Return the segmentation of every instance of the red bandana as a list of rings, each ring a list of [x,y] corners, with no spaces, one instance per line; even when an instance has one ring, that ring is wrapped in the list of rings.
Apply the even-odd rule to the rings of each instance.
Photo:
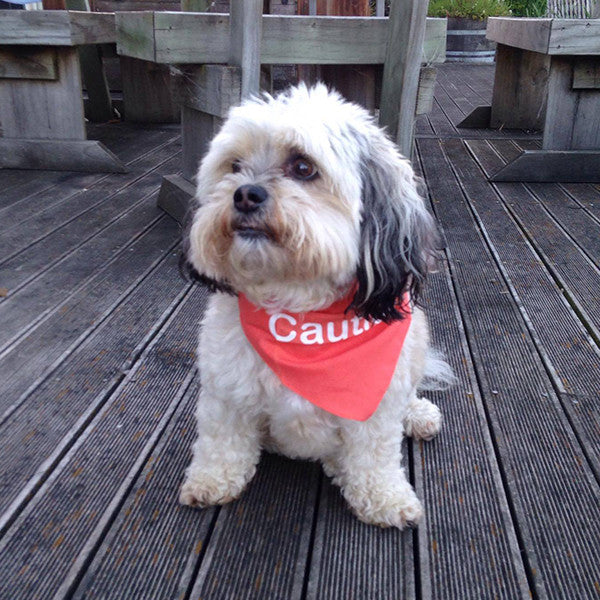
[[[346,298],[336,302],[326,309],[304,313],[291,313],[283,312],[271,314],[253,305],[244,295],[239,294],[239,306],[242,328],[252,346],[285,386],[322,409],[343,418],[364,421],[375,412],[391,381],[411,320],[406,297],[402,306],[407,316],[402,320],[388,324],[378,321],[368,321],[351,311],[344,313],[352,298]]]

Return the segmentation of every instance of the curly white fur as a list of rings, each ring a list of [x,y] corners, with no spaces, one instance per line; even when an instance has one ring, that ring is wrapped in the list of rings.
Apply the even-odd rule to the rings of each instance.
[[[359,280],[357,312],[393,318],[394,299],[424,276],[434,227],[419,195],[411,167],[360,107],[346,103],[321,85],[310,90],[302,86],[279,97],[253,100],[235,108],[212,144],[198,174],[198,205],[189,235],[188,258],[193,268],[268,310],[307,311],[325,307],[346,295]],[[241,327],[236,297],[220,292],[212,295],[201,328],[198,362],[203,385],[196,412],[198,435],[180,496],[183,504],[202,506],[225,503],[239,496],[254,474],[263,448],[297,458],[320,460],[326,472],[341,489],[353,512],[364,522],[401,528],[419,522],[423,510],[400,465],[400,448],[403,434],[429,440],[441,429],[441,411],[417,394],[422,378],[448,380],[452,376],[446,364],[437,357],[429,361],[428,330],[424,312],[416,309],[391,383],[375,414],[365,422],[342,419],[322,410],[285,388],[248,342]],[[232,201],[236,190],[259,185],[269,199],[258,209],[241,214]],[[297,156],[317,169],[318,176],[308,179],[297,178],[292,169]],[[261,235],[248,236],[241,226],[256,229]]]

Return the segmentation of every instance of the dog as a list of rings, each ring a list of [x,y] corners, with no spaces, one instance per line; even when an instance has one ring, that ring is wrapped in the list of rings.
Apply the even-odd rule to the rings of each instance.
[[[234,108],[211,144],[198,172],[195,211],[184,239],[184,267],[193,278],[209,283],[213,290],[201,327],[198,359],[202,385],[196,412],[198,434],[180,493],[181,504],[201,507],[226,503],[238,497],[252,478],[263,449],[299,459],[320,460],[325,473],[339,486],[352,511],[365,523],[402,528],[418,524],[424,511],[402,468],[400,452],[403,435],[428,441],[440,431],[442,418],[439,408],[419,395],[425,384],[450,382],[453,376],[447,364],[430,349],[427,320],[418,304],[422,286],[438,252],[436,227],[418,190],[420,184],[408,162],[364,109],[345,100],[322,84],[309,88],[302,84],[274,97],[267,95],[251,99]]]

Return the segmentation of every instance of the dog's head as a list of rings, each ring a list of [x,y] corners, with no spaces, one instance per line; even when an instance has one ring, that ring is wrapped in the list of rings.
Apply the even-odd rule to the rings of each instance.
[[[309,89],[302,85],[279,96],[251,100],[234,109],[211,145],[198,173],[197,206],[186,238],[186,256],[190,269],[222,289],[243,293],[258,306],[303,311],[325,307],[355,288],[352,307],[360,316],[388,321],[403,317],[396,309],[397,300],[407,289],[416,301],[435,250],[435,227],[420,195],[412,168],[362,108],[346,102],[322,85]]]

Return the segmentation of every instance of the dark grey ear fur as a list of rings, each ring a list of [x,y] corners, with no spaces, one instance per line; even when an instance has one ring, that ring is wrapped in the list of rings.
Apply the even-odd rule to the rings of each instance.
[[[405,292],[409,292],[412,302],[417,304],[430,266],[437,252],[437,233],[433,219],[426,209],[417,189],[417,181],[411,169],[396,152],[393,145],[386,141],[369,145],[369,152],[363,156],[361,168],[362,190],[361,256],[357,270],[358,288],[351,305],[358,315],[387,322],[401,319],[406,315],[397,308],[398,300]]]

